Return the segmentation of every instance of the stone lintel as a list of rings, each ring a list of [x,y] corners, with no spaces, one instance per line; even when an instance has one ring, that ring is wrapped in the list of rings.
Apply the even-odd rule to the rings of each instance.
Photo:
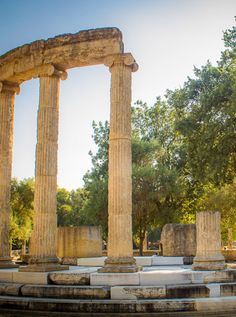
[[[53,64],[59,69],[65,70],[70,68],[94,65],[102,64],[105,57],[111,54],[122,53],[123,49],[122,34],[120,30],[116,28],[103,28],[101,29],[89,30],[81,31],[75,34],[65,34],[46,40],[39,40],[14,49],[1,56],[0,57],[0,81],[7,81],[20,83],[33,78],[34,70],[35,68],[40,67],[46,64]]]

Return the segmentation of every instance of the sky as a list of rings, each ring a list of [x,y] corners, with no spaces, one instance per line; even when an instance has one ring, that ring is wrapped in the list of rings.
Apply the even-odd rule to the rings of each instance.
[[[155,102],[157,96],[164,96],[166,89],[173,89],[181,87],[189,75],[193,77],[193,66],[200,67],[210,60],[214,65],[220,57],[220,53],[224,48],[222,39],[224,30],[235,25],[236,1],[232,0],[39,0],[0,0],[0,55],[14,48],[39,39],[45,39],[66,33],[75,33],[82,30],[105,27],[117,27],[122,31],[125,52],[131,52],[139,65],[139,72],[133,73],[132,94],[132,106],[138,99],[147,102],[151,107]],[[110,108],[109,92],[110,88],[110,73],[104,65],[72,69],[68,71],[68,79],[61,82],[58,163],[58,186],[71,190],[83,186],[83,176],[91,167],[91,160],[88,151],[96,152],[96,147],[92,138],[92,120],[96,122],[109,120]],[[21,86],[21,93],[16,96],[14,126],[13,165],[12,175],[21,179],[34,176],[37,121],[37,114],[39,99],[39,79],[24,82]]]

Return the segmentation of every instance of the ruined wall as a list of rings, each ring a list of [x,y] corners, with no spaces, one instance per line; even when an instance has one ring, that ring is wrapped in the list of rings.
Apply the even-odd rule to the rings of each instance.
[[[100,226],[81,226],[77,227],[61,227],[57,228],[57,256],[61,258],[66,257],[91,257],[102,256],[102,231]]]
[[[161,235],[161,240],[163,251],[163,256],[194,256],[196,253],[196,224],[166,224],[163,228]]]

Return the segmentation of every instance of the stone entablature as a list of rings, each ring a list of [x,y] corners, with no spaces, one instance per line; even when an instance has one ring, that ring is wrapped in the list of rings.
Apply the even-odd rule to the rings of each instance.
[[[101,64],[105,64],[105,59],[110,55],[123,53],[123,49],[122,34],[120,30],[116,28],[103,28],[99,29],[81,31],[75,34],[67,34],[61,35],[45,40],[39,40],[14,49],[1,56],[0,57],[0,82],[3,81],[11,82],[19,84],[27,80],[40,76],[41,68],[42,67],[53,65],[59,70],[64,70],[76,67],[87,66]]]

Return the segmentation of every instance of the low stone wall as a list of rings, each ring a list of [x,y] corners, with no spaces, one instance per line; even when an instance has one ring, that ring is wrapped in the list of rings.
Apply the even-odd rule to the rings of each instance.
[[[161,237],[161,241],[163,252],[163,256],[194,256],[196,253],[196,224],[166,224],[162,230]]]
[[[93,257],[102,256],[102,231],[100,226],[80,226],[78,227],[58,227],[57,232],[57,256],[61,258],[70,258],[89,257]]]

